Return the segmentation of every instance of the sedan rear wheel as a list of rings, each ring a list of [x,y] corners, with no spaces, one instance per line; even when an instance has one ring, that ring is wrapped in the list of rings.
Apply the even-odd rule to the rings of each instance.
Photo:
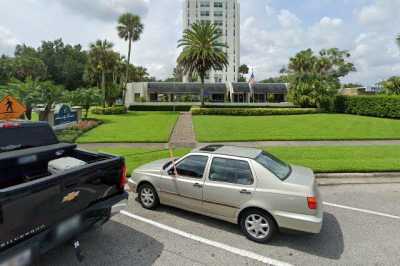
[[[139,194],[139,199],[142,206],[147,209],[154,209],[159,205],[159,201],[157,193],[154,188],[154,187],[149,184],[145,184],[141,186],[140,185]]]
[[[250,210],[243,215],[241,221],[241,227],[244,234],[251,240],[256,242],[265,243],[269,241],[275,233],[277,229],[275,222],[271,217],[271,216],[266,213],[262,211],[256,210]]]

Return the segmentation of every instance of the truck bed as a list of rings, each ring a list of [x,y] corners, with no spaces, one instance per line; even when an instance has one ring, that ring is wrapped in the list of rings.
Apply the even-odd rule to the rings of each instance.
[[[107,209],[96,212],[91,212],[84,217],[79,215],[93,205],[124,193],[125,175],[125,167],[123,158],[105,154],[95,153],[77,149],[77,145],[57,143],[50,145],[24,149],[0,153],[0,258],[1,252],[35,236],[59,223],[72,217],[80,217],[76,219],[88,221],[92,218],[94,223],[100,217],[107,218]],[[49,161],[67,156],[86,161],[87,165],[55,174],[49,173],[47,169]],[[55,234],[55,238],[60,237]]]

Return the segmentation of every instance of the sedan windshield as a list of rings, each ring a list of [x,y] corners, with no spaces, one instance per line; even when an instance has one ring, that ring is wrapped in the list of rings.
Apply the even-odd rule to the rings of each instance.
[[[291,171],[291,167],[287,164],[274,156],[273,155],[266,152],[262,152],[255,160],[278,177],[279,179],[284,180],[290,175]]]

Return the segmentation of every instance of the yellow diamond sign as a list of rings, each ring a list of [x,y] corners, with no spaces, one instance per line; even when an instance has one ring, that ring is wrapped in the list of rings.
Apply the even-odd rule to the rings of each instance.
[[[11,96],[5,96],[0,102],[0,120],[6,120],[17,119],[19,118],[25,113],[26,109],[24,105],[19,102],[14,98]]]

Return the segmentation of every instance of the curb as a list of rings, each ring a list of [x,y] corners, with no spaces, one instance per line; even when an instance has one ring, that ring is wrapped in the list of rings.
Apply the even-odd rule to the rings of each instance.
[[[320,186],[348,185],[363,184],[391,184],[400,183],[400,172],[385,172],[381,173],[326,173],[316,174],[317,181]]]
[[[396,178],[396,177],[400,178],[400,172],[370,172],[368,173],[320,173],[316,174],[317,179],[318,178],[371,178],[378,177],[376,178],[388,177],[392,177]]]

